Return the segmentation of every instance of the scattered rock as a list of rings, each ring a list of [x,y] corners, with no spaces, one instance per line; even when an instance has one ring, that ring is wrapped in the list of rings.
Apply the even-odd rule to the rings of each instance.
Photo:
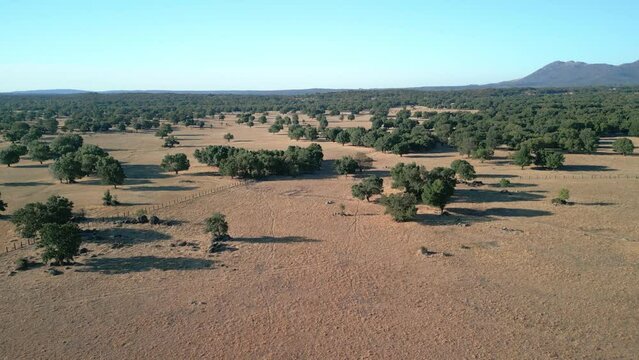
[[[55,276],[63,274],[63,272],[59,270],[52,268],[47,270],[47,273],[53,276]]]
[[[138,217],[136,219],[139,224],[145,224],[149,222],[149,220],[147,216],[146,215],[142,215]]]
[[[111,249],[116,249],[123,248],[124,246],[124,244],[119,242],[115,243],[114,242],[111,246]]]
[[[430,251],[425,247],[422,246],[418,251],[417,255],[429,256],[437,254],[437,252],[431,251]]]
[[[334,201],[330,200],[328,202],[327,200],[325,204],[329,205],[334,204]]]
[[[500,193],[501,193],[505,194],[510,195],[510,191],[505,189],[501,190],[500,189]]]
[[[221,251],[225,250],[226,246],[224,243],[220,242],[214,242],[209,246],[208,251],[210,253],[221,252]]]
[[[15,271],[9,271],[7,274],[7,276],[13,276],[17,274],[17,272]]]
[[[188,245],[189,244],[185,241],[179,241],[176,245],[181,247],[184,246]]]
[[[85,247],[84,247],[79,250],[79,254],[87,254],[89,252],[87,248]]]
[[[466,250],[471,249],[471,247],[467,245],[461,245],[460,247],[461,249],[465,249]]]
[[[161,223],[161,220],[156,216],[154,215],[149,218],[149,223],[153,225],[157,225]]]
[[[461,223],[456,224],[461,227],[466,227],[471,226],[467,223],[459,222]]]

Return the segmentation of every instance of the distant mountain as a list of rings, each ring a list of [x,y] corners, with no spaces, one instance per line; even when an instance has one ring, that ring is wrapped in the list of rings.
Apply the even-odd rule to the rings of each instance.
[[[497,88],[511,88],[532,87],[536,88],[606,86],[624,86],[639,85],[639,61],[618,66],[606,64],[589,64],[582,62],[569,61],[565,62],[557,61],[547,65],[527,76],[520,79],[489,84],[481,85],[451,86],[430,86],[407,88],[412,90],[431,91],[458,90]],[[177,90],[117,90],[94,92],[93,93],[121,94],[126,93],[139,93],[162,94],[166,93],[183,94],[212,94],[292,96],[348,91],[353,89],[336,89],[312,88],[310,89],[271,90],[207,90],[203,91]],[[0,94],[17,95],[63,95],[91,93],[91,91],[68,89],[53,89],[51,90],[41,90],[19,91]],[[383,89],[369,89],[373,90],[385,90]]]
[[[521,79],[485,85],[481,87],[573,87],[596,86],[616,86],[639,85],[639,60],[633,63],[623,64],[618,66],[606,64],[589,64],[582,62],[569,61],[567,62],[557,61],[544,66],[544,67]]]

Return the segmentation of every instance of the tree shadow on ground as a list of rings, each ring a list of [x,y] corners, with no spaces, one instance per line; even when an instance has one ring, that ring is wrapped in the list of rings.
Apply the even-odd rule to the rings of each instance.
[[[418,214],[415,216],[415,220],[423,225],[434,226],[468,225],[467,224],[484,222],[491,221],[491,218],[483,217],[478,217],[460,216],[456,214],[451,214],[451,212],[447,211],[448,215],[443,215],[431,213],[422,214]]]
[[[131,179],[127,178],[124,180],[124,184],[118,186],[136,185],[149,184],[153,183],[149,180],[145,179]],[[78,184],[85,185],[89,185],[93,186],[95,185],[100,186],[100,185],[104,186],[105,184],[99,179],[90,179],[88,180],[82,180],[78,182]]]
[[[477,178],[507,178],[505,179],[520,177],[516,175],[504,174],[483,174],[483,173],[477,175]]]
[[[54,183],[35,181],[33,182],[10,182],[1,184],[4,186],[11,187],[25,187],[38,186],[42,186],[53,185]]]
[[[538,185],[539,184],[527,183],[516,183],[512,182],[506,187],[502,187],[497,183],[492,184],[488,184],[490,187],[504,189],[508,190],[510,188],[516,188],[533,187],[537,187]]]
[[[482,210],[465,208],[448,208],[449,212],[466,216],[475,217],[494,217],[492,216],[501,217],[532,217],[547,216],[552,215],[552,212],[547,211],[543,210],[523,209],[515,208],[491,208]]]
[[[536,193],[519,191],[517,192],[512,192],[510,191],[506,192],[475,189],[456,189],[452,200],[457,202],[476,203],[505,202],[530,201],[535,201],[543,199],[545,197]]]
[[[135,187],[130,187],[126,190],[131,191],[184,191],[193,190],[197,189],[197,187],[191,186],[133,186]]]
[[[84,265],[84,268],[78,269],[78,272],[97,272],[110,275],[115,274],[124,274],[128,273],[150,271],[155,269],[164,271],[171,270],[188,270],[209,269],[213,268],[214,262],[208,259],[186,258],[176,257],[170,258],[166,257],[144,256],[137,256],[128,258],[92,258],[87,260]]]
[[[611,202],[576,202],[573,204],[577,205],[588,206],[610,206],[617,205],[617,203]]]
[[[92,231],[83,231],[83,241],[96,244],[113,244],[132,245],[142,243],[154,242],[154,241],[171,239],[171,236],[154,230],[141,229],[123,228],[116,228]]]
[[[601,165],[563,165],[560,170],[565,171],[587,171],[585,172],[592,171],[616,171],[616,169],[612,169],[607,166]]]
[[[320,240],[312,239],[300,236],[296,236],[276,237],[262,236],[264,237],[248,238],[232,238],[231,241],[249,243],[255,243],[274,244],[281,243],[279,244],[296,243],[307,243],[320,242]]]
[[[208,172],[204,172],[190,173],[186,175],[191,176],[196,176],[194,177],[203,176],[214,176],[218,177],[222,176],[218,173],[220,172],[212,171],[206,171]]]
[[[41,168],[45,168],[49,167],[49,164],[21,164],[23,165],[17,164],[19,165],[14,166],[14,168],[19,168],[32,169]]]
[[[163,170],[159,165],[143,164],[123,164],[123,168],[127,176],[127,180],[132,179],[154,179],[167,178],[171,176]]]
[[[366,178],[370,176],[387,177],[391,176],[390,175],[390,171],[388,170],[375,169],[371,169],[369,170],[365,170],[362,172],[354,174],[353,175],[354,178]]]

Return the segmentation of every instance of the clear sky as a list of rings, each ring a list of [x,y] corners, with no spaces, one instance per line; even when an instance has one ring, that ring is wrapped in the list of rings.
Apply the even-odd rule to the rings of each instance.
[[[61,88],[96,90],[121,89],[172,89],[176,90],[334,88],[402,87],[436,85],[459,85],[494,82],[519,78],[552,61],[565,60],[618,64],[639,60],[639,0],[466,0],[396,0],[392,1],[330,0],[227,0],[0,0],[0,91]]]

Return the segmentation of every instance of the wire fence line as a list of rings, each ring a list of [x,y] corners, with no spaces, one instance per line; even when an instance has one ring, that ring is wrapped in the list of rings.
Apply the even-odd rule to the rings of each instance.
[[[199,198],[217,193],[226,190],[254,182],[253,180],[241,180],[229,184],[192,193],[187,196],[171,200],[165,203],[152,205],[136,209],[137,210],[119,212],[111,216],[113,218],[126,218],[137,214],[138,213],[149,213],[153,211],[163,209]]]
[[[222,191],[249,184],[254,182],[254,180],[241,180],[229,184],[195,192],[187,196],[171,200],[165,203],[153,205],[136,209],[138,210],[121,212],[108,216],[104,218],[120,219],[129,217],[134,215],[138,212],[142,211],[145,213],[166,208],[187,202],[199,198],[221,192]],[[5,254],[17,250],[24,248],[27,246],[36,244],[37,240],[27,238],[26,240],[14,241],[9,245],[5,246]]]
[[[513,175],[505,174],[501,177],[509,179],[536,180],[559,180],[564,179],[568,180],[579,179],[590,180],[594,179],[613,180],[622,180],[626,179],[631,180],[639,180],[639,175],[617,174],[592,174],[570,175],[562,175],[558,174],[554,175]],[[482,176],[480,173],[476,176],[479,178],[488,178]],[[500,176],[491,175],[490,178],[499,178]]]

